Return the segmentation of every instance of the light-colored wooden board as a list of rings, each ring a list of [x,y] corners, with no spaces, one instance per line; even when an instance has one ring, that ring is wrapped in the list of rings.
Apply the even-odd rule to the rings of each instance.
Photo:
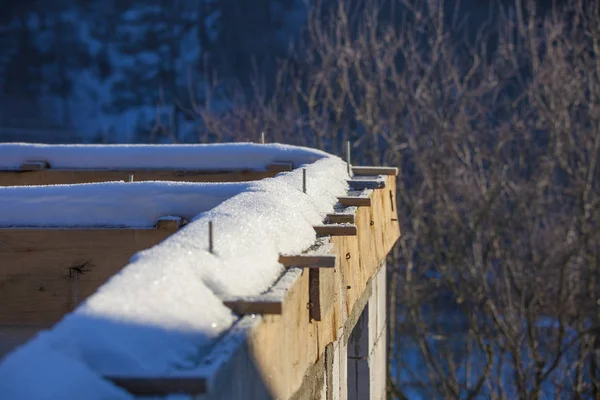
[[[298,279],[287,289],[285,302],[279,315],[265,315],[257,326],[252,329],[247,343],[253,365],[261,371],[261,378],[268,387],[273,398],[289,399],[302,384],[307,369],[315,363],[327,345],[337,339],[348,316],[361,304],[359,300],[365,292],[369,281],[385,256],[399,237],[398,217],[393,206],[394,197],[390,198],[387,189],[395,191],[395,176],[389,176],[386,182],[386,190],[374,190],[368,195],[373,206],[356,208],[355,223],[358,230],[357,236],[335,236],[331,238],[335,254],[333,267],[316,270],[300,270]],[[158,395],[174,389],[164,389],[172,385],[180,387],[189,383],[190,379],[197,384],[202,376],[191,377],[132,377],[116,377],[110,378],[122,382],[140,394]],[[327,304],[320,303],[320,321],[311,320],[310,304],[311,300],[310,279],[311,271],[319,271],[319,301],[326,300]],[[148,390],[148,380],[161,383]],[[315,260],[303,259],[302,263],[314,264]],[[292,263],[298,265],[300,260],[289,258]],[[0,236],[0,253],[4,244]],[[188,388],[187,393],[198,389]],[[135,386],[143,384],[141,388]]]
[[[257,171],[246,170],[240,171],[199,171],[177,170],[79,170],[51,169],[40,170],[18,171],[0,170],[0,186],[42,185],[88,183],[114,181],[123,181],[128,182],[130,174],[134,176],[134,181],[174,181],[197,182],[232,182],[253,181],[275,176],[279,171],[275,170]]]
[[[326,236],[353,236],[357,235],[357,229],[356,225],[350,224],[329,224],[325,225],[318,225],[313,227],[317,235]]]
[[[335,236],[331,238],[338,261],[335,268],[318,270],[319,280],[319,300],[327,299],[331,308],[321,302],[320,321],[311,320],[306,308],[310,303],[309,277],[311,270],[304,270],[302,279],[292,289],[284,310],[280,316],[266,316],[263,321],[255,330],[251,338],[252,354],[263,374],[274,398],[288,399],[301,386],[305,371],[324,353],[326,345],[337,339],[342,327],[355,307],[360,307],[361,296],[365,293],[369,280],[377,270],[380,264],[399,237],[397,217],[391,210],[390,198],[387,189],[395,190],[395,177],[390,175],[386,181],[386,190],[375,190],[369,195],[373,203],[372,207],[360,207],[356,210],[355,223],[358,229],[358,236]],[[330,283],[325,282],[331,277]],[[325,274],[331,274],[326,279]]]
[[[65,314],[73,310],[77,302],[81,302],[90,295],[103,283],[127,264],[131,256],[138,251],[151,247],[168,237],[173,231],[153,229],[36,229],[4,228],[0,230],[0,312],[0,325],[31,325],[47,327],[55,323]]]
[[[394,167],[387,167],[365,166],[353,166],[352,169],[353,174],[359,176],[366,176],[383,175],[398,176],[398,168]]]
[[[263,317],[263,321],[255,328],[250,336],[249,346],[252,357],[257,367],[262,373],[263,379],[273,398],[284,399],[289,399],[301,385],[305,371],[319,358],[319,347],[317,341],[317,323],[311,323],[309,313],[309,270],[303,270],[300,278],[289,291],[286,307],[281,315],[267,315]]]

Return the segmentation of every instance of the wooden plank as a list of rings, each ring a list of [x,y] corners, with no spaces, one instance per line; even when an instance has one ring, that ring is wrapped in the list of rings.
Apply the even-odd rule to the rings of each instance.
[[[356,211],[355,223],[358,228],[358,236],[339,236],[330,238],[339,262],[336,268],[319,269],[319,301],[329,300],[331,309],[327,311],[328,304],[321,304],[321,321],[308,320],[306,306],[310,301],[309,276],[312,270],[305,271],[297,286],[291,292],[288,305],[280,316],[266,316],[261,323],[252,333],[250,346],[253,362],[259,366],[263,376],[268,377],[268,384],[273,398],[287,399],[292,397],[303,383],[307,371],[324,353],[326,346],[336,340],[345,340],[338,335],[344,334],[348,316],[354,313],[365,304],[362,302],[369,281],[391,247],[399,237],[397,218],[391,210],[389,194],[387,190],[375,190],[368,195],[372,197],[372,207],[359,207]],[[387,176],[386,188],[395,192],[395,176]],[[331,285],[326,282],[330,277],[332,281]]]
[[[226,306],[232,309],[235,313],[240,315],[253,314],[264,314],[279,315],[283,312],[283,308],[289,292],[296,282],[300,277],[302,273],[302,269],[298,268],[288,268],[271,288],[261,295],[241,298],[226,299],[223,301]]]
[[[385,188],[385,180],[383,175],[381,179],[377,177],[366,176],[364,177],[358,176],[353,179],[349,180],[348,179],[348,183],[351,188],[355,190],[374,189],[380,189]]]
[[[36,335],[42,328],[31,326],[0,326],[0,359],[17,347],[26,343]]]
[[[163,377],[157,376],[131,377],[105,376],[104,378],[134,395],[141,396],[166,396],[172,394],[178,394],[197,395],[206,393],[207,387],[207,383],[205,377]]]
[[[333,224],[354,224],[355,222],[355,218],[354,214],[335,213],[333,214],[327,214],[326,219],[327,222]]]
[[[32,171],[43,170],[49,168],[49,163],[46,161],[28,161],[20,165],[20,171]]]
[[[139,375],[125,376],[118,374],[105,373],[104,378],[111,381],[134,395],[155,397],[173,394],[201,395],[209,392],[211,399],[219,398],[237,398],[241,392],[249,398],[266,398],[264,392],[257,395],[256,386],[263,388],[259,385],[252,385],[254,380],[261,378],[256,366],[249,357],[248,348],[248,340],[253,331],[262,321],[261,317],[248,316],[241,318],[211,346],[208,352],[200,354],[198,362],[192,370],[175,371],[162,376],[152,375],[143,376]],[[236,396],[229,395],[236,392]]]
[[[224,300],[223,303],[234,312],[239,315],[255,314],[268,315],[281,315],[283,308],[283,302],[276,299],[266,299],[259,297],[254,298]]]
[[[180,217],[162,217],[158,219],[158,220],[155,226],[158,230],[164,230],[173,232],[177,230],[187,223],[186,222],[185,219]]]
[[[361,176],[388,175],[397,176],[399,171],[397,167],[387,167],[365,166],[353,166],[352,169],[353,174],[357,176]]]
[[[293,170],[293,163],[291,162],[273,162],[275,163],[268,164],[266,167],[267,171],[278,173],[284,172],[288,172]]]
[[[294,267],[317,268],[334,268],[336,265],[336,255],[279,255],[279,262],[287,267]]]
[[[47,229],[3,228],[0,233],[0,325],[23,325],[49,327],[75,308],[76,302],[81,303],[109,278],[127,264],[134,253],[153,246],[168,237],[172,232],[167,230],[150,229],[87,229],[83,228]]]
[[[130,175],[134,175],[134,181],[172,181],[195,182],[234,182],[253,181],[275,176],[279,171],[266,170],[262,171],[241,170],[237,171],[203,171],[181,170],[85,170],[59,169],[46,169],[44,170],[30,170],[26,171],[10,170],[0,170],[0,186],[44,185],[88,183],[114,181],[128,181]]]
[[[309,315],[311,320],[320,321],[322,320],[321,306],[320,285],[320,273],[319,269],[310,269],[309,272]]]
[[[363,207],[370,207],[371,205],[371,198],[366,196],[345,196],[343,197],[338,197],[338,202],[342,205],[348,207],[348,206]]]
[[[357,229],[356,225],[348,224],[327,224],[329,225],[324,225],[312,226],[317,234],[317,235],[326,236],[357,236]]]

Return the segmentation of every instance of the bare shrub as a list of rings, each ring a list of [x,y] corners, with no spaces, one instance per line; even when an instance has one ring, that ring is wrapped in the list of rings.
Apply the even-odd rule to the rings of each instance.
[[[475,32],[458,17],[462,14],[440,1],[331,1],[312,6],[305,40],[295,48],[294,56],[282,63],[270,93],[257,83],[253,99],[244,98],[228,111],[218,112],[199,106],[193,114],[204,122],[200,137],[210,134],[223,139],[257,140],[262,130],[270,140],[309,145],[342,155],[346,140],[352,141],[355,163],[395,165],[400,168],[397,198],[402,220],[402,237],[391,263],[389,392],[392,397],[453,398],[598,398],[599,374],[596,353],[598,284],[600,265],[598,152],[600,145],[600,20],[598,4],[580,1],[542,13],[530,2],[493,6],[492,18]]]

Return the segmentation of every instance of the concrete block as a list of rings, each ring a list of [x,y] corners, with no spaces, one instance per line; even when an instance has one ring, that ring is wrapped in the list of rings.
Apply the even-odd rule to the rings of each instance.
[[[333,346],[333,362],[331,374],[332,375],[331,379],[332,389],[332,400],[340,400],[340,392],[339,388],[340,384],[340,349],[341,347],[340,342],[343,340],[338,339]]]
[[[371,391],[369,399],[372,400],[381,400],[385,399],[386,383],[386,334],[384,330],[382,335],[377,340],[374,350],[370,355],[369,360],[369,370],[371,385]]]
[[[327,371],[326,367],[323,373],[324,373],[323,380],[324,378],[324,383],[322,386],[319,396],[319,400],[328,400],[327,397],[328,382],[327,381]]]
[[[366,306],[363,310],[348,339],[348,359],[357,358],[368,358],[370,348],[372,347],[369,338],[370,337],[369,333],[371,322],[369,316],[369,311],[370,307]]]
[[[380,334],[386,331],[387,317],[387,266],[384,260],[376,276],[377,284],[377,330]]]
[[[348,400],[365,400],[370,399],[371,385],[371,379],[369,371],[369,363],[367,359],[348,359]]]
[[[339,373],[338,388],[338,400],[348,400],[347,371],[348,355],[347,344],[342,336],[339,340],[339,360],[338,369]]]
[[[378,285],[379,281],[377,278],[378,276],[376,272],[371,281],[371,286],[372,290],[371,295],[368,301],[368,338],[368,354],[371,354],[374,348],[376,340],[379,335],[378,326],[379,326],[378,322],[379,312],[378,308],[379,304],[378,299],[378,292],[379,294]]]

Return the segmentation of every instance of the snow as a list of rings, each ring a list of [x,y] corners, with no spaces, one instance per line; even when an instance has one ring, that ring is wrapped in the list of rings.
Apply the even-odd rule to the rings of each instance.
[[[21,164],[27,161],[47,161],[53,169],[168,169],[189,170],[193,169],[212,170],[236,170],[245,169],[264,170],[267,164],[275,162],[293,162],[294,166],[311,163],[328,155],[327,153],[309,148],[279,144],[229,143],[219,144],[157,145],[55,145],[12,143],[0,144],[0,170],[19,169]]]
[[[107,385],[103,379],[78,358],[47,346],[38,339],[15,351],[12,356],[4,359],[0,369],[0,387],[5,399],[21,399],[52,400],[70,398],[75,394],[80,398],[91,400],[114,399],[114,400],[131,399],[131,395],[119,388],[112,385]],[[102,392],[96,392],[89,388],[102,387]],[[81,397],[84,392],[86,397]]]
[[[227,199],[249,188],[249,183],[199,183],[177,182],[149,182],[113,182],[67,185],[0,187],[0,227],[18,226],[25,227],[152,227],[160,218],[177,216],[190,220],[201,212],[211,209]]]
[[[304,166],[307,174],[307,193],[302,193],[302,170],[298,169],[264,180],[246,183],[243,190],[191,219],[190,223],[155,247],[140,252],[133,256],[129,264],[51,330],[40,335],[31,343],[7,356],[0,364],[0,392],[11,398],[39,398],[35,387],[25,387],[31,368],[38,372],[39,380],[52,376],[54,387],[40,386],[41,391],[49,390],[60,398],[69,398],[73,387],[72,376],[83,375],[87,393],[92,393],[99,398],[119,398],[115,387],[107,381],[98,380],[101,375],[173,374],[195,368],[214,344],[239,319],[221,301],[227,298],[259,295],[267,290],[284,271],[278,260],[279,254],[299,253],[311,247],[317,237],[311,226],[321,224],[327,213],[332,212],[338,196],[345,195],[348,188],[345,162],[336,157],[321,158],[319,154],[300,149],[269,146],[288,160],[295,155],[294,160],[320,158]],[[208,221],[214,223],[214,255],[208,251]],[[116,192],[134,187],[135,183],[102,185]],[[56,376],[45,363],[56,359],[60,364],[60,376]],[[273,155],[260,153],[261,162]],[[94,185],[81,185],[86,190],[96,190]]]

